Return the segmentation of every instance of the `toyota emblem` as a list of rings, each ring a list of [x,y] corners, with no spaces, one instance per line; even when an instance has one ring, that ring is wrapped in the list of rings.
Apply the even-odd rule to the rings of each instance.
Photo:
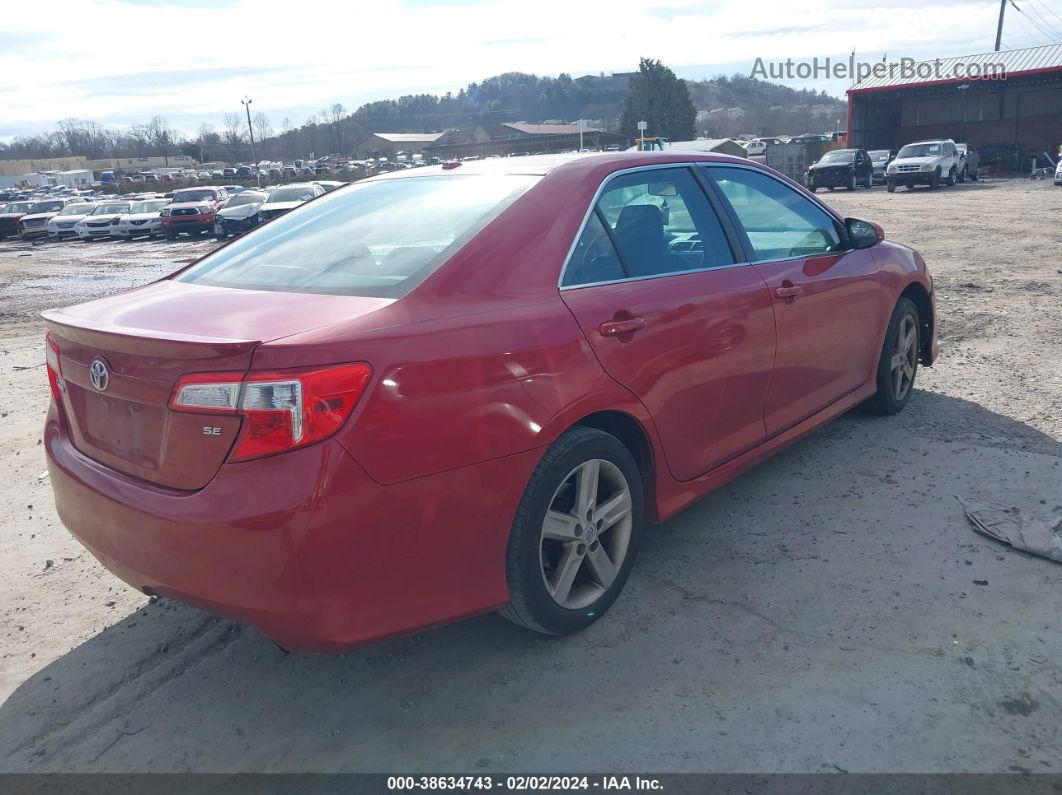
[[[109,383],[109,370],[104,360],[97,358],[90,364],[89,373],[91,381],[94,388],[99,391],[105,391]]]

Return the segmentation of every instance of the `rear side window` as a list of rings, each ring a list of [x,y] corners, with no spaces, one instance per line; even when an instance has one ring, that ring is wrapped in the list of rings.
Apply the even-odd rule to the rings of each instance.
[[[700,186],[686,167],[667,169],[654,169],[621,175],[608,181],[572,254],[562,280],[562,286],[575,286],[628,278],[643,278],[734,264],[734,258],[719,221]]]
[[[324,195],[237,239],[175,278],[179,281],[235,288],[292,292],[389,297],[401,297],[424,279],[539,178],[528,176],[475,176],[416,177],[363,183]]]
[[[842,250],[841,237],[836,220],[816,204],[788,186],[765,174],[753,170],[722,167],[709,167],[704,170],[715,182],[732,208],[754,251],[756,261],[761,261],[830,253]]]

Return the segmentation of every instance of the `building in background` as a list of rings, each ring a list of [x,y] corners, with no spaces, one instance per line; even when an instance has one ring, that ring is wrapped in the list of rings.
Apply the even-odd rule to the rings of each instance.
[[[357,152],[364,156],[370,156],[373,152],[388,156],[393,155],[399,152],[414,154],[422,153],[428,147],[434,145],[448,135],[448,132],[434,132],[432,133],[374,133],[360,142],[357,147]]]
[[[993,63],[1005,68],[1005,79],[920,78],[868,78],[848,89],[848,125],[850,146],[866,149],[896,149],[915,141],[949,138],[975,146],[980,152],[982,170],[1007,172],[1028,171],[1030,162],[1036,158],[1045,167],[1043,153],[1057,157],[1062,139],[1062,44],[941,59],[938,75],[954,74],[956,66],[988,68]]]

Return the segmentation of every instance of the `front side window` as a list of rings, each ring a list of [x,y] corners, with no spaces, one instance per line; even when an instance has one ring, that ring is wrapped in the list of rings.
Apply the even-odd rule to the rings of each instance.
[[[224,287],[304,293],[401,297],[422,281],[535,182],[536,176],[459,176],[409,178],[362,183],[302,205],[216,251],[179,276],[175,280]]]
[[[722,167],[710,167],[705,169],[719,187],[744,230],[753,249],[756,261],[761,261],[824,254],[843,250],[841,235],[836,220],[816,204],[793,189],[766,174],[751,170]]]

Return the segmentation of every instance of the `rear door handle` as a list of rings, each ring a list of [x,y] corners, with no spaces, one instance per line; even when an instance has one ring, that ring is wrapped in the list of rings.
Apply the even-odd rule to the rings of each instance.
[[[775,289],[775,296],[782,299],[792,300],[800,294],[803,289],[799,286],[791,284],[786,284]]]
[[[635,332],[645,327],[647,320],[643,317],[637,316],[631,318],[619,320],[612,320],[601,324],[599,328],[600,335],[607,337],[622,335],[622,334]]]

